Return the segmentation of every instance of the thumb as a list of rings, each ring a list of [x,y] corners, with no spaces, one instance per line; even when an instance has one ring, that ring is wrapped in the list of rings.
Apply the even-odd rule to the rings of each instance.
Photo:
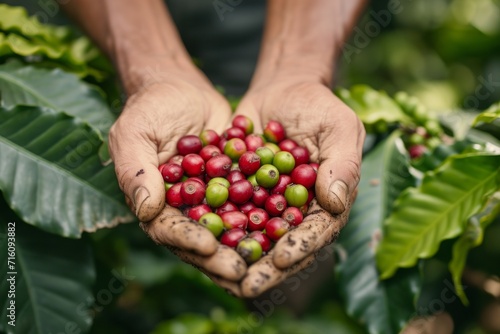
[[[252,101],[252,99],[247,98],[243,98],[232,117],[233,120],[235,116],[241,115],[246,116],[252,120],[254,124],[254,133],[258,134],[262,132],[263,128],[260,122],[260,112]]]
[[[124,135],[120,135],[116,128],[111,128],[109,140],[110,153],[115,165],[115,170],[120,187],[125,194],[130,207],[141,222],[149,222],[159,214],[164,207],[165,203],[165,189],[163,179],[158,169],[158,153],[155,145],[142,136],[134,135],[129,132]]]
[[[360,172],[362,152],[362,148],[365,134],[363,126],[356,118],[356,123],[350,123],[346,122],[342,129],[338,129],[324,134],[325,138],[320,143],[320,165],[318,171],[316,186],[316,196],[320,205],[329,212],[333,214],[340,214],[349,209],[351,203],[355,198],[360,177]]]

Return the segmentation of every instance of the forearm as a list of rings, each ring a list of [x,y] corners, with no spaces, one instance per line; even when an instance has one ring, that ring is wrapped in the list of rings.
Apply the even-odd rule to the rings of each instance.
[[[126,91],[131,94],[152,81],[157,80],[165,68],[180,69],[196,72],[193,64],[162,1],[158,0],[71,0],[64,6],[67,13],[82,26],[82,27],[97,44],[113,61],[119,72]]]
[[[314,0],[310,1],[296,0],[268,0],[266,25],[257,70],[251,85],[255,85],[284,72],[291,76],[305,78],[329,84],[331,83],[335,59],[340,54],[341,48],[364,4],[365,0],[353,0],[349,2],[338,0]]]

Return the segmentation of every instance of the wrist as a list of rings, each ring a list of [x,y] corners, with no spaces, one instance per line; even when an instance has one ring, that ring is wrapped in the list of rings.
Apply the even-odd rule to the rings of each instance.
[[[192,62],[190,57],[184,46],[166,7],[162,0],[151,0],[138,2],[134,0],[103,0],[106,20],[104,35],[105,39],[104,48],[117,67],[126,92],[130,95],[150,84],[174,77],[179,74],[202,77]]]
[[[155,83],[171,82],[182,77],[189,81],[193,82],[203,81],[203,76],[191,61],[188,56],[181,55],[175,53],[152,55],[151,54],[145,55],[133,51],[131,52],[122,52],[115,62],[119,72],[122,83],[126,92],[129,96]]]
[[[331,56],[319,55],[303,53],[298,55],[283,55],[282,51],[277,50],[264,56],[262,55],[252,81],[251,88],[262,86],[270,82],[285,81],[292,83],[319,83],[329,87],[332,81],[334,67],[334,57],[332,53]]]

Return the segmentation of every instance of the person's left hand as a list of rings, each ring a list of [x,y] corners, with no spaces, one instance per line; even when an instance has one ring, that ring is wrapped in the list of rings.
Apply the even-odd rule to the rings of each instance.
[[[255,121],[255,133],[262,133],[262,126],[270,120],[281,122],[285,128],[287,137],[306,147],[311,154],[311,160],[320,163],[316,184],[316,200],[311,203],[308,214],[301,225],[285,234],[270,253],[248,268],[247,274],[239,285],[225,286],[236,294],[246,297],[254,297],[311,264],[317,252],[323,247],[334,241],[347,221],[351,206],[356,196],[360,173],[362,150],[365,134],[364,127],[352,110],[340,101],[329,88],[320,83],[283,79],[271,81],[258,87],[252,87],[238,107],[236,114],[243,114]]]

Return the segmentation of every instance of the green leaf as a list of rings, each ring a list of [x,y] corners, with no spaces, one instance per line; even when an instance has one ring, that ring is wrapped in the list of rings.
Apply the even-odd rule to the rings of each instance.
[[[362,122],[367,126],[383,124],[401,123],[402,124],[410,124],[411,120],[394,101],[384,91],[377,91],[366,85],[354,85],[349,90],[341,88],[336,91],[337,96],[345,103],[354,110]]]
[[[6,32],[12,32],[31,38],[45,41],[45,42],[53,44],[58,44],[70,37],[71,31],[69,28],[45,24],[41,24],[35,16],[29,17],[25,8],[23,7],[10,6],[6,4],[0,4],[0,30]]]
[[[41,69],[30,66],[25,66],[19,62],[15,61],[0,66],[0,91],[3,105],[8,108],[21,104],[48,107],[57,111],[63,111],[85,121],[103,133],[105,139],[110,127],[114,121],[115,117],[98,91],[81,81],[74,75],[66,73],[58,69],[54,70]]]
[[[99,134],[87,125],[68,115],[43,108],[18,106],[12,109],[0,108],[0,188],[10,206],[22,219],[47,231],[69,237],[79,237],[83,231],[92,232],[99,228],[114,226],[119,223],[135,220],[124,202],[123,196],[118,186],[113,165],[103,166],[98,156],[98,151],[102,144]]]
[[[60,67],[81,77],[90,75],[100,82],[106,79],[112,72],[112,66],[87,37],[77,37],[69,27],[54,26],[40,23],[36,17],[28,17],[26,10],[21,7],[11,7],[7,5],[0,4],[0,56],[17,56],[28,62],[35,62],[52,67]]]
[[[348,314],[364,324],[370,333],[396,333],[400,331],[415,311],[414,303],[418,293],[420,281],[418,270],[414,268],[400,273],[387,281],[379,281],[374,250],[381,236],[381,231],[384,219],[391,212],[393,203],[402,190],[415,184],[415,180],[409,172],[409,161],[399,132],[395,132],[390,137],[380,144],[363,159],[361,170],[362,177],[359,186],[358,196],[350,214],[350,221],[342,231],[337,242],[340,250],[340,262],[336,267],[340,294],[345,301]]]
[[[2,296],[8,296],[11,285],[6,279],[15,276],[15,298],[2,298],[0,316],[0,329],[7,333],[41,334],[74,332],[85,333],[89,330],[92,320],[87,311],[88,303],[93,301],[92,286],[95,280],[95,272],[92,253],[87,240],[76,240],[68,239],[44,232],[17,220],[0,224],[0,248],[6,253],[9,246],[15,245],[15,255],[13,259],[8,259],[6,255],[1,255],[0,266],[4,278],[0,283],[0,291]],[[10,326],[7,322],[13,320],[7,317],[8,308],[11,300],[15,300],[15,327]]]
[[[481,153],[469,153],[449,157],[442,166],[433,171],[426,173],[421,185],[417,188],[410,188],[403,192],[396,202],[395,209],[385,223],[384,236],[377,250],[376,257],[382,280],[391,277],[399,267],[413,267],[419,258],[429,258],[435,254],[442,240],[454,238],[463,232],[468,218],[479,211],[488,196],[498,189],[500,185],[500,155]]]
[[[479,123],[492,123],[499,119],[500,117],[500,103],[496,103],[488,108],[487,110],[479,114],[475,119],[472,125],[473,126],[477,125]]]
[[[461,283],[461,279],[463,271],[464,270],[469,250],[480,245],[483,241],[484,231],[488,225],[490,225],[500,213],[500,192],[497,192],[489,199],[484,208],[480,213],[473,216],[468,220],[466,230],[458,240],[454,243],[452,251],[452,258],[449,264],[449,269],[451,273],[455,287],[456,293],[465,305],[468,305],[468,300],[465,294]]]

